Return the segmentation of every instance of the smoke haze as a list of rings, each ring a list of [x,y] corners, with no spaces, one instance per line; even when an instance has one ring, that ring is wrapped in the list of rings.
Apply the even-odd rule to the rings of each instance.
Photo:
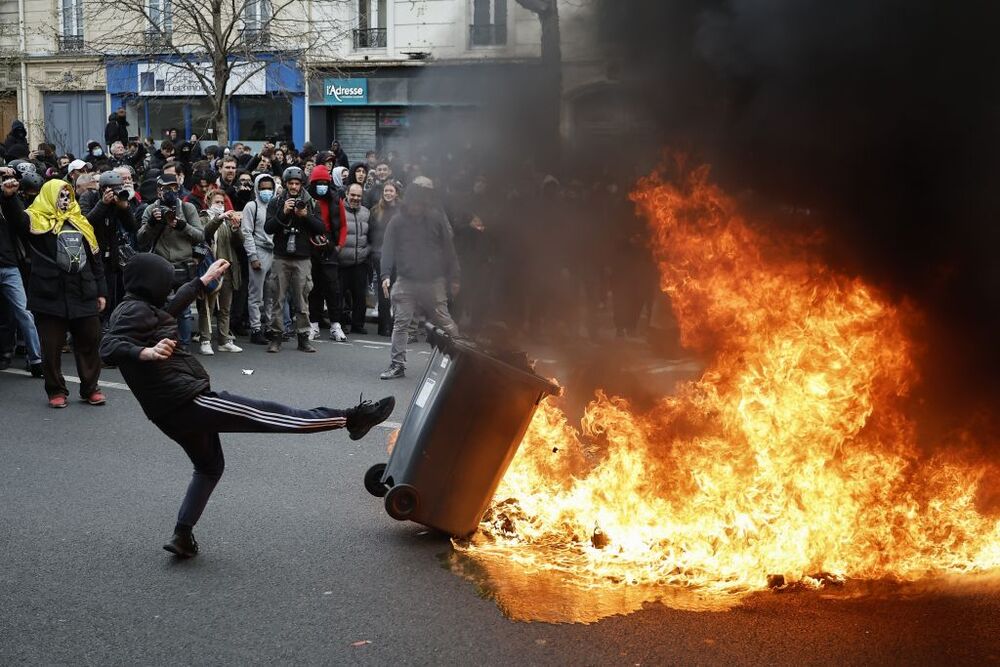
[[[1000,124],[1000,90],[995,81],[1000,61],[1000,44],[993,33],[1000,20],[1000,6],[993,3],[871,2],[860,0],[833,3],[817,0],[624,2],[605,1],[598,5],[597,24],[610,56],[622,59],[621,79],[633,102],[657,121],[657,145],[680,148],[713,165],[717,179],[733,192],[747,190],[775,204],[811,210],[811,219],[822,220],[830,240],[830,260],[845,270],[865,276],[898,300],[913,302],[926,316],[918,334],[924,344],[922,397],[942,420],[933,431],[978,417],[990,422],[1000,394],[1000,221],[996,194]]]

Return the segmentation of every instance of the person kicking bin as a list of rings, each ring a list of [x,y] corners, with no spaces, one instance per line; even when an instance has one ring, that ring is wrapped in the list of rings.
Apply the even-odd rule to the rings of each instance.
[[[166,435],[180,444],[194,465],[194,472],[179,511],[172,539],[163,548],[181,558],[193,557],[200,551],[192,532],[224,470],[224,459],[219,433],[311,433],[346,428],[351,439],[358,440],[390,415],[396,402],[393,397],[363,402],[349,409],[325,408],[300,409],[211,389],[209,375],[194,356],[177,348],[177,318],[212,282],[224,275],[229,263],[218,259],[203,276],[182,285],[168,303],[175,270],[170,263],[157,255],[143,252],[130,259],[124,270],[125,299],[113,312],[99,351],[104,362],[116,364],[149,419]]]

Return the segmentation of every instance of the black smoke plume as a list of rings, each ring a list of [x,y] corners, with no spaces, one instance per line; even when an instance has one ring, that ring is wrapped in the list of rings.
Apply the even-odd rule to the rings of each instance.
[[[1000,44],[994,33],[1000,22],[1000,4],[986,2],[763,0],[628,2],[609,0],[598,4],[596,25],[610,56],[620,62],[621,83],[638,109],[657,120],[657,143],[690,151],[714,166],[716,177],[734,192],[747,189],[775,203],[813,211],[831,237],[831,262],[870,279],[897,299],[913,302],[927,317],[917,333],[924,346],[920,399],[936,422],[926,435],[935,438],[960,423],[994,423],[1000,393],[1000,218]]]

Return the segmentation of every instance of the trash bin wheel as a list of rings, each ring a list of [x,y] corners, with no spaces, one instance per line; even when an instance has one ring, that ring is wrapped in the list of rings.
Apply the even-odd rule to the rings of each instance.
[[[372,495],[380,498],[385,496],[389,488],[381,481],[388,464],[380,463],[369,468],[365,474],[364,479],[364,485],[366,490]]]
[[[400,484],[389,489],[385,497],[385,505],[387,513],[393,518],[400,521],[409,519],[415,513],[419,506],[419,497],[415,488],[406,484]]]

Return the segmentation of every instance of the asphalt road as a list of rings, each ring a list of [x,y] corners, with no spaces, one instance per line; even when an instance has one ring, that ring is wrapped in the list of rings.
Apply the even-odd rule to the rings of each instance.
[[[110,385],[108,406],[96,408],[75,402],[61,412],[47,409],[40,381],[10,372],[0,374],[2,436],[0,440],[0,665],[316,664],[977,664],[1000,661],[1000,589],[981,581],[927,591],[852,585],[838,591],[757,595],[728,611],[688,611],[657,604],[587,625],[511,622],[480,588],[443,565],[451,550],[449,542],[414,525],[394,522],[362,487],[363,472],[384,459],[388,429],[379,429],[363,441],[351,442],[344,433],[300,437],[224,436],[228,469],[196,531],[204,553],[191,561],[176,561],[162,550],[191,470],[183,452],[148,423],[128,390]],[[254,346],[241,355],[221,355],[205,360],[215,387],[303,405],[346,405],[391,391],[400,402],[391,420],[401,420],[425,355],[411,356],[411,377],[389,384],[376,378],[389,359],[386,346],[358,341],[351,345],[324,343],[314,356],[288,350],[275,357]],[[649,387],[691,370],[688,366],[652,363],[635,382]],[[104,381],[122,382],[116,371],[105,371]],[[73,374],[71,356],[64,356],[65,372]]]

